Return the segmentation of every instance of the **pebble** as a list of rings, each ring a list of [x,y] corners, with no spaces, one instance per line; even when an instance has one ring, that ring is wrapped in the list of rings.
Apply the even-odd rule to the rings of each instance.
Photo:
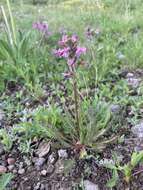
[[[11,165],[15,164],[15,159],[13,158],[8,158],[7,161],[8,164]]]
[[[42,176],[46,176],[47,174],[47,170],[42,170],[41,173]]]
[[[121,109],[120,105],[117,104],[113,104],[113,106],[112,104],[110,108],[112,113],[119,113]]]
[[[49,174],[53,173],[55,167],[53,165],[49,165],[47,169],[47,173]]]
[[[119,60],[124,60],[125,59],[125,55],[121,52],[118,52],[116,55]]]
[[[34,190],[40,190],[41,183],[39,181],[34,188]]]
[[[137,88],[139,86],[140,82],[140,80],[136,78],[128,78],[127,81],[129,86],[133,88]]]
[[[62,160],[58,160],[56,163],[55,168],[55,172],[56,174],[60,174],[64,172],[64,162],[63,164]]]
[[[48,161],[50,164],[54,164],[55,163],[57,159],[55,154],[53,153],[49,156]]]
[[[59,158],[64,158],[64,159],[68,158],[68,155],[66,150],[62,149],[60,149],[59,151],[58,149],[58,154]]]
[[[46,161],[46,159],[42,157],[41,157],[37,159],[36,158],[35,165],[39,167],[43,166]]]
[[[34,188],[34,190],[39,190],[41,185],[39,181]]]
[[[7,169],[5,166],[0,165],[0,174],[2,174],[6,173]]]
[[[1,158],[1,160],[5,161],[6,159],[6,155],[2,155]]]
[[[14,165],[9,165],[8,168],[9,171],[12,171],[14,169]]]
[[[49,153],[51,146],[50,148],[50,143],[48,142],[42,142],[39,146],[37,152],[36,153],[39,157],[43,157],[47,156],[48,152]]]
[[[88,180],[86,180],[82,183],[84,183],[84,186],[85,190],[99,190],[98,185],[93,183]]]
[[[41,190],[45,190],[45,187],[42,183],[40,189]],[[48,190],[48,189],[47,188],[47,190]]]
[[[18,170],[18,174],[22,175],[23,174],[25,173],[25,169],[23,168]]]
[[[20,168],[22,168],[24,164],[23,162],[20,162],[19,165]]]
[[[24,157],[23,155],[24,161],[24,163],[28,166],[32,165],[31,164],[31,159],[27,158],[29,157]]]
[[[2,121],[3,120],[5,116],[4,111],[0,109],[0,121]]]
[[[0,142],[0,156],[4,154],[4,147]]]
[[[133,78],[134,76],[134,74],[132,73],[128,73],[126,77],[129,78]]]
[[[17,170],[15,169],[11,172],[13,172],[13,174],[17,174]]]
[[[143,136],[143,121],[141,122],[137,125],[136,124],[133,128],[132,126],[132,130],[133,134],[137,136],[137,138],[141,138],[142,140]]]

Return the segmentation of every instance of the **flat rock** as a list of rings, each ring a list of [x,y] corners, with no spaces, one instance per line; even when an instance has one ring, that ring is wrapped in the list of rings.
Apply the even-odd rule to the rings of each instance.
[[[44,142],[40,143],[40,144],[36,153],[39,157],[45,157],[50,151],[50,143],[48,142]]]
[[[86,180],[82,183],[84,183],[84,186],[85,190],[99,190],[98,185],[93,183],[88,180]]]
[[[46,161],[46,159],[42,157],[41,157],[37,159],[36,158],[35,165],[39,167],[43,166]]]

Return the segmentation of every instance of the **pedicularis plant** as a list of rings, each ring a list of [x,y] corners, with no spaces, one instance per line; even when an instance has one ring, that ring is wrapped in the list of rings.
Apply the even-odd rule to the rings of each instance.
[[[66,35],[63,35],[62,38],[62,40],[58,43],[60,47],[60,48],[54,51],[56,57],[62,58],[66,59],[68,70],[64,75],[65,77],[69,77],[72,81],[74,95],[75,113],[75,122],[77,134],[78,136],[80,133],[80,129],[79,112],[79,99],[78,92],[77,79],[76,72],[78,65],[78,64],[82,64],[83,62],[84,61],[80,60],[81,55],[86,53],[86,48],[84,47],[80,47],[79,44],[79,40],[77,36],[75,35],[70,36]]]
[[[91,103],[90,99],[80,100],[80,95],[78,87],[78,80],[77,73],[78,67],[81,63],[83,65],[84,62],[81,56],[86,53],[87,50],[86,47],[81,47],[79,44],[79,38],[75,35],[67,36],[69,35],[63,35],[61,40],[58,42],[59,48],[54,51],[55,56],[59,58],[63,58],[66,60],[67,68],[68,69],[66,73],[64,73],[64,76],[69,78],[69,80],[71,80],[73,88],[74,100],[75,113],[74,120],[74,126],[72,126],[75,130],[72,131],[75,132],[74,136],[77,136],[76,137],[72,143],[76,149],[83,150],[84,150],[85,153],[85,146],[100,149],[104,148],[106,144],[116,139],[114,137],[108,140],[103,141],[103,139],[101,142],[101,138],[107,130],[109,126],[109,124],[111,120],[111,116],[110,112],[109,107],[106,103],[102,101],[98,101],[98,98],[95,98]],[[84,151],[80,151],[81,153]],[[70,136],[70,131],[69,134]]]
[[[105,134],[107,131],[113,124],[109,105],[105,101],[101,100],[96,96],[92,98],[86,96],[81,98],[81,94],[78,87],[79,81],[79,65],[84,65],[83,56],[87,52],[87,48],[79,46],[79,40],[78,36],[74,35],[67,35],[63,34],[62,39],[58,43],[58,48],[54,51],[54,55],[59,59],[64,59],[66,62],[67,70],[64,74],[64,77],[69,80],[72,84],[73,95],[74,105],[74,115],[69,106],[68,108],[64,105],[63,109],[52,104],[52,101],[49,105],[48,108],[44,107],[38,109],[33,115],[33,120],[21,123],[15,131],[20,130],[24,132],[24,141],[31,139],[35,137],[46,138],[55,140],[55,146],[57,141],[58,142],[57,146],[61,145],[65,147],[71,147],[79,152],[81,156],[86,154],[85,148],[88,149],[94,149],[100,151],[105,148],[108,143],[110,143],[117,138],[114,136],[110,136],[110,140]]]

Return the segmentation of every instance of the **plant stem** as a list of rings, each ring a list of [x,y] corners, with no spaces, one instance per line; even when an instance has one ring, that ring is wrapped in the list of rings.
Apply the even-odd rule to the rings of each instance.
[[[10,4],[9,0],[6,0],[9,14],[10,18],[11,26],[13,34],[13,40],[15,43],[16,45],[16,32],[14,20],[12,13]]]
[[[6,30],[8,37],[9,40],[11,45],[13,45],[13,41],[12,36],[10,29],[10,28],[6,14],[3,6],[1,6],[2,15],[3,15],[6,27]]]
[[[72,77],[73,81],[73,86],[74,96],[75,110],[75,115],[76,125],[77,131],[78,137],[80,133],[80,129],[79,114],[79,102],[78,91],[77,87],[78,89],[77,84],[77,80],[75,70],[76,69],[72,68],[73,74],[73,79]]]

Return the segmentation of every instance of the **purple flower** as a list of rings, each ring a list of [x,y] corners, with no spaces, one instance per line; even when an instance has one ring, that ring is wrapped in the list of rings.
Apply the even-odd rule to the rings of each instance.
[[[55,56],[61,58],[65,58],[67,62],[67,64],[70,69],[74,67],[78,62],[79,64],[81,60],[79,60],[79,59],[81,55],[86,53],[86,49],[87,48],[78,46],[78,36],[76,35],[69,36],[67,35],[63,35],[61,41],[60,40],[58,44],[59,44],[60,48],[54,51]]]
[[[75,35],[72,35],[71,39],[73,43],[76,43],[78,40],[78,36],[74,34]]]
[[[86,48],[84,47],[79,47],[78,45],[76,52],[76,56],[79,57],[83,54],[87,53],[86,52]]]
[[[42,23],[40,29],[42,29],[40,30],[44,32],[48,31],[48,24]]]
[[[68,58],[69,54],[69,48],[67,47],[68,48],[59,49],[54,51],[54,53],[56,56],[57,57],[62,58],[63,57],[64,58]]]
[[[40,22],[37,22],[33,23],[33,28],[41,32],[49,35],[50,34],[48,30],[49,28],[47,23]]]

